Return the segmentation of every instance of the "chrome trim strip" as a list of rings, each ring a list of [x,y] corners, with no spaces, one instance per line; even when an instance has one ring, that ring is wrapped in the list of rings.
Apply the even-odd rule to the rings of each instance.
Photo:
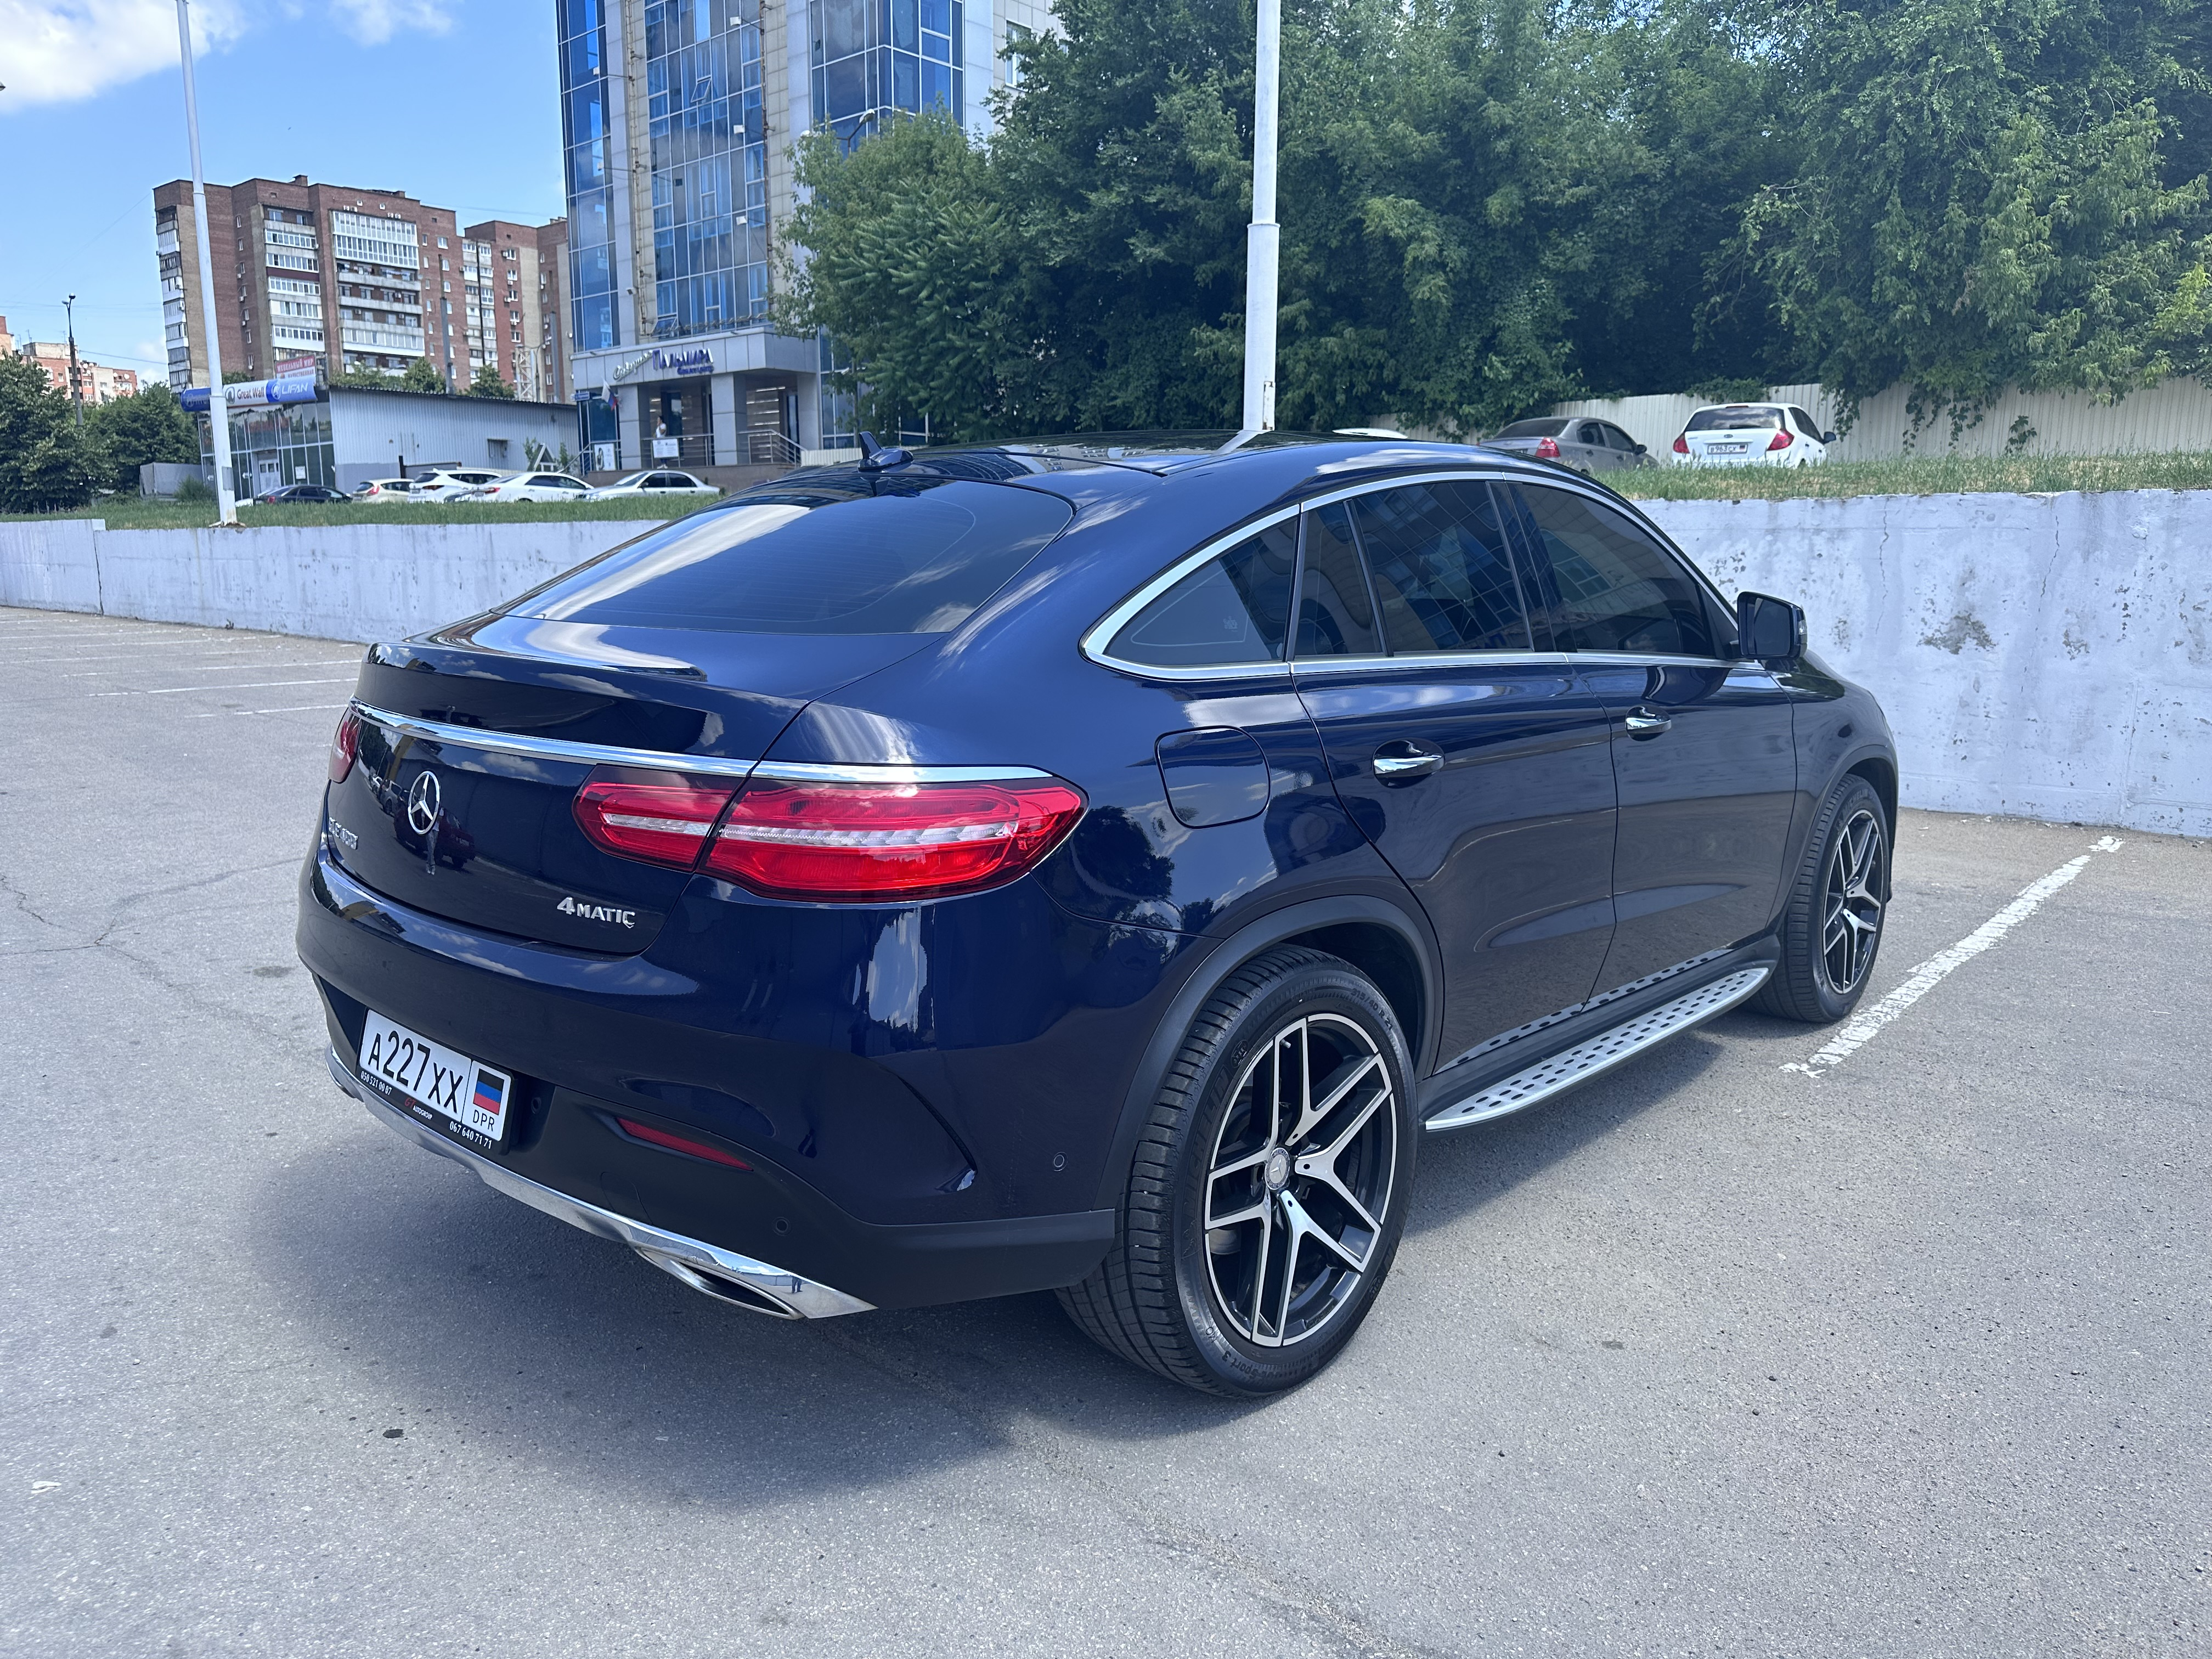
[[[1035,768],[1008,766],[915,765],[894,763],[842,764],[773,762],[653,750],[491,732],[397,714],[356,701],[355,706],[362,716],[389,729],[427,741],[449,743],[534,758],[565,760],[585,765],[622,765],[712,775],[785,781],[870,783],[975,782],[1044,779],[1054,775]]]
[[[873,1310],[873,1305],[836,1289],[744,1255],[637,1221],[534,1182],[420,1124],[381,1099],[354,1077],[333,1046],[326,1055],[332,1079],[389,1127],[427,1150],[460,1164],[493,1189],[595,1236],[633,1248],[653,1264],[720,1301],[744,1307],[743,1302],[695,1283],[679,1267],[696,1274],[724,1279],[761,1297],[793,1319],[816,1319]]]
[[[565,760],[585,765],[616,764],[743,778],[750,775],[759,763],[754,759],[697,756],[650,750],[542,737],[526,737],[401,715],[356,701],[355,706],[362,717],[402,734],[426,741],[449,743],[532,758]]]
[[[1554,668],[1571,666],[1576,659],[1569,653],[1523,651],[1408,653],[1395,656],[1331,657],[1293,659],[1291,666],[1295,675],[1340,672],[1417,672],[1431,668],[1522,666]]]
[[[1523,1109],[1606,1073],[1661,1042],[1737,1006],[1754,994],[1771,974],[1771,963],[1761,963],[1728,974],[1473,1093],[1426,1118],[1426,1128],[1436,1131],[1467,1127]]]
[[[1046,779],[1054,775],[1033,768],[1013,766],[908,765],[895,763],[842,764],[763,761],[751,774],[757,779],[799,781],[839,781],[860,783],[901,783],[1004,781]]]

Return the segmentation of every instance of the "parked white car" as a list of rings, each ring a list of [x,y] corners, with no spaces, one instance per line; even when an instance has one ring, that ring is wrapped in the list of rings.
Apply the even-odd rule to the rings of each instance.
[[[418,479],[397,477],[368,481],[355,491],[353,500],[375,504],[390,504],[421,501],[430,498],[417,492]]]
[[[474,501],[572,501],[590,499],[592,489],[582,480],[568,474],[545,471],[519,473],[471,490],[461,499]]]
[[[724,491],[686,472],[665,469],[633,473],[614,483],[592,489],[587,500],[621,500],[643,496],[678,495],[696,496],[720,496]]]
[[[1710,405],[1695,411],[1672,446],[1679,464],[1696,465],[1773,465],[1794,467],[1817,465],[1826,459],[1828,446],[1838,441],[1834,431],[1822,431],[1808,411],[1797,406],[1765,403]]]
[[[416,498],[450,501],[499,482],[509,475],[495,470],[462,468],[455,469],[435,469],[414,479]]]

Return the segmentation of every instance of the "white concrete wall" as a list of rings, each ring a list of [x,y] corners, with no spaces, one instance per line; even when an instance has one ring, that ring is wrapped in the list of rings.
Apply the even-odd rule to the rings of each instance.
[[[1653,517],[1731,592],[1750,586],[1803,603],[1819,653],[1881,697],[1899,742],[1904,799],[1911,805],[2212,835],[2212,491],[1646,503]],[[242,531],[106,532],[94,520],[0,523],[0,603],[368,641],[401,636],[480,611],[651,526],[635,522],[312,526]]]
[[[106,531],[95,520],[51,520],[40,524],[0,522],[0,605],[100,611],[115,616],[219,627],[230,626],[363,642],[397,638],[482,611],[658,525],[634,520],[552,521],[524,525],[309,526],[241,530]]]
[[[1730,593],[1749,587],[1803,604],[1815,651],[1835,669],[1876,691],[1897,734],[1904,800],[1924,807],[2112,824],[2197,836],[2212,835],[2212,492],[2144,491],[2091,495],[1905,496],[1746,502],[1652,501],[1644,507]]]

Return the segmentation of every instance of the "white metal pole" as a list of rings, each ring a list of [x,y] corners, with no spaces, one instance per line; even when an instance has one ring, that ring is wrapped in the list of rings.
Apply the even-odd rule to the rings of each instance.
[[[1279,228],[1275,221],[1280,15],[1280,0],[1257,0],[1252,218],[1248,231],[1247,310],[1242,427],[1247,434],[1274,428],[1275,422]]]
[[[185,115],[191,157],[194,207],[210,396],[209,416],[211,424],[220,523],[234,527],[239,523],[231,479],[231,454],[217,323],[217,305],[212,272],[210,244],[198,124],[188,0],[177,0]]]

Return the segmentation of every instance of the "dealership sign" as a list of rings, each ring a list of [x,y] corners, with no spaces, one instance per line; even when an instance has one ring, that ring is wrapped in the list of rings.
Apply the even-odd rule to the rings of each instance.
[[[227,385],[223,389],[227,408],[234,410],[318,401],[319,395],[315,378],[312,373]],[[179,401],[185,412],[205,413],[210,408],[210,391],[204,387],[187,387],[180,393]]]
[[[652,355],[652,367],[681,375],[711,374],[714,367],[711,353],[704,347],[681,351],[654,350]]]

